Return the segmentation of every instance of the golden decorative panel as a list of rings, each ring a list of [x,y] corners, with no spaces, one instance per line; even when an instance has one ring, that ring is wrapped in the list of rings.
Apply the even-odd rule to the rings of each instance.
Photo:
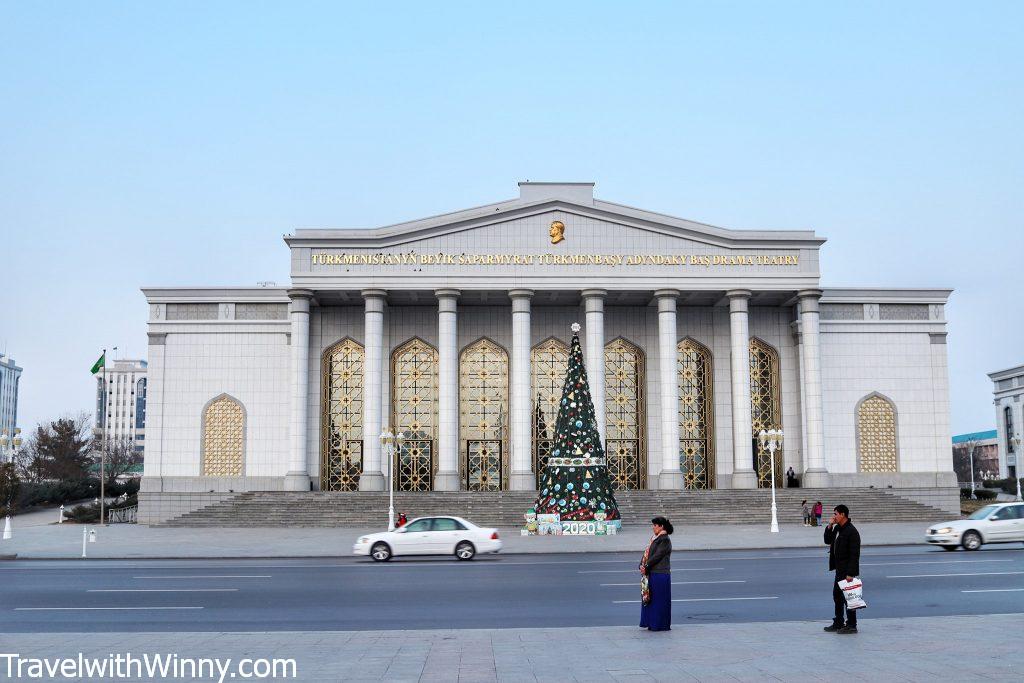
[[[895,409],[892,403],[882,396],[875,394],[863,400],[858,407],[858,436],[860,472],[898,472],[897,451],[896,418]]]
[[[569,347],[558,339],[550,338],[533,348],[531,352],[532,399],[534,407],[532,437],[534,470],[537,476],[538,486],[553,445],[555,426],[563,386],[568,367]]]
[[[321,490],[334,491],[357,491],[362,468],[363,373],[364,348],[353,340],[346,338],[329,347],[323,354],[321,365],[321,461],[320,482]]]
[[[509,381],[509,361],[507,351],[485,337],[465,348],[460,357],[460,389],[459,400],[461,449],[460,470],[467,489],[473,491],[500,490],[507,488],[507,453]]]
[[[645,403],[644,398],[645,365],[643,350],[620,337],[607,344],[605,350],[605,406],[606,424],[605,447],[609,476],[615,490],[634,490],[644,488],[646,483]]]
[[[759,487],[769,487],[771,480],[771,458],[767,449],[762,450],[758,440],[758,433],[762,430],[777,429],[782,427],[782,410],[781,403],[779,357],[775,349],[761,340],[751,337],[749,345],[750,382],[753,450]],[[783,446],[775,451],[775,476],[776,486],[782,486],[783,458]]]
[[[436,451],[438,408],[438,355],[436,349],[419,338],[414,338],[394,350],[391,362],[392,392],[392,413],[391,428],[394,433],[403,432],[406,438],[403,448],[395,454],[396,489],[403,491],[430,491],[436,467],[435,455]]]
[[[709,489],[714,487],[715,448],[712,355],[708,348],[691,339],[685,339],[677,345],[677,377],[679,400],[678,409],[680,461],[685,489]]]
[[[202,476],[242,476],[244,460],[244,431],[245,425],[244,410],[238,401],[227,395],[221,395],[207,405],[203,413],[202,450]]]

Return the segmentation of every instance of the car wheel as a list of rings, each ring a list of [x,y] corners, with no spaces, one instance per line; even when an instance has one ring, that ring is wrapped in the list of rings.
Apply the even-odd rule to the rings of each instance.
[[[965,550],[972,551],[978,550],[982,544],[982,539],[979,533],[973,530],[971,531],[965,532],[962,538],[962,545]]]
[[[946,551],[955,551],[958,547],[954,545],[942,545],[944,546],[940,546]]]
[[[458,543],[455,549],[455,555],[460,560],[472,560],[476,552],[473,544],[467,541],[463,541]]]
[[[392,556],[392,552],[389,546],[383,542],[378,542],[371,547],[371,557],[378,562],[384,562],[390,560]]]

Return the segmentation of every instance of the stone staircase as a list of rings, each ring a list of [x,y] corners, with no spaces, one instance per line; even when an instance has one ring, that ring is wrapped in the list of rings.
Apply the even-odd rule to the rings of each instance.
[[[247,492],[166,521],[163,526],[188,527],[376,527],[387,518],[388,496],[385,492]],[[669,491],[623,491],[615,493],[625,524],[645,523],[656,515],[666,515],[676,524],[746,524],[767,523],[770,518],[770,490]],[[950,513],[904,498],[889,490],[866,488],[836,489],[782,489],[777,492],[778,516],[780,524],[800,523],[802,518],[800,504],[803,499],[823,501],[826,519],[834,505],[844,503],[850,507],[852,519],[859,522],[933,522],[950,518]],[[395,493],[395,513],[403,512],[409,517],[450,514],[463,517],[482,526],[518,527],[523,523],[523,514],[534,502],[537,493],[528,491],[482,492]]]

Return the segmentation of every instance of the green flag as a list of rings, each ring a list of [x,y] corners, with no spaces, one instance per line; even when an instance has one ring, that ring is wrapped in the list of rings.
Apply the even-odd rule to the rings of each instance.
[[[91,369],[91,373],[95,374],[101,370],[105,365],[105,351],[94,364]]]

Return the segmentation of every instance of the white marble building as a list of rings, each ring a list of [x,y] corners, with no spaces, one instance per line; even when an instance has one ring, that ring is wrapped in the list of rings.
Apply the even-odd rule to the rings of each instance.
[[[97,401],[94,432],[95,436],[108,442],[128,441],[133,444],[137,452],[143,452],[145,444],[145,426],[147,383],[147,361],[138,359],[113,360],[104,367],[103,371],[96,374],[97,388]]]
[[[1014,444],[1014,438],[1021,436],[1021,426],[1024,422],[1024,412],[1022,412],[1022,397],[1024,397],[1024,365],[993,372],[988,375],[993,383],[993,389],[1001,476],[1008,477],[1018,476],[1017,460],[1020,449]]]
[[[241,490],[384,490],[388,470],[377,436],[386,425],[408,436],[396,464],[396,487],[408,490],[531,490],[549,444],[573,321],[580,321],[590,382],[614,479],[620,488],[749,488],[768,485],[771,468],[753,438],[759,428],[782,427],[787,435],[775,472],[793,468],[806,486],[889,486],[910,492],[955,486],[950,450],[945,307],[950,290],[822,289],[818,253],[825,240],[811,231],[728,230],[594,199],[592,183],[521,183],[517,199],[377,229],[299,230],[285,239],[291,254],[291,288],[149,288],[149,381],[143,519],[156,520]]]

